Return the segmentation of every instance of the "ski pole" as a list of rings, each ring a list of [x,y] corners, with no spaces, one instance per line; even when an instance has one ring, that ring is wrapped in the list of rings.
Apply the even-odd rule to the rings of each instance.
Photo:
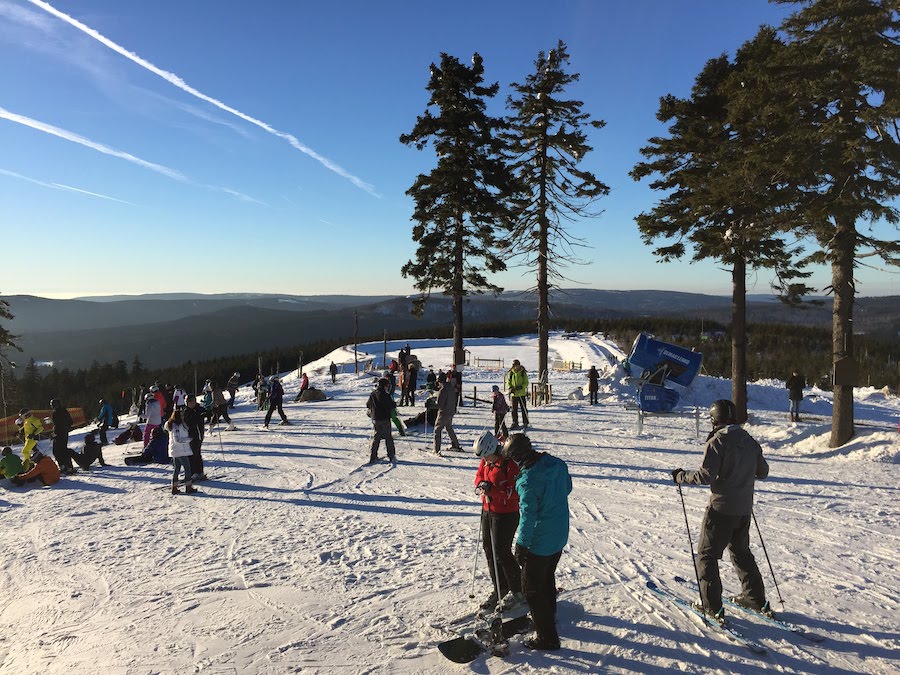
[[[754,512],[751,510],[751,514],[758,533],[763,550],[767,561],[779,601],[784,609],[784,601],[780,593],[777,582],[771,562],[769,558],[763,538]]]
[[[476,541],[475,554],[473,563],[472,586],[469,596],[470,600],[475,598],[475,584],[477,567],[478,555],[479,550],[481,547],[482,522],[480,516],[478,524]]]
[[[222,457],[223,467],[223,473],[226,466],[224,466],[226,462],[225,457],[224,449],[221,438],[221,430],[217,429],[217,434],[218,440],[220,447],[220,452]]]
[[[701,614],[704,624],[707,625],[707,622],[705,614],[706,609],[702,594],[699,576],[689,525],[681,484],[677,482],[678,492],[681,500],[690,549],[691,555],[692,566],[694,570],[698,588],[698,592],[700,596],[700,601],[701,607],[705,610]]]

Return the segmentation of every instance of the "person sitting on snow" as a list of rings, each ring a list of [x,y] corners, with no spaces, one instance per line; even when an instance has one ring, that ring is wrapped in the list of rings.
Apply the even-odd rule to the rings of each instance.
[[[71,453],[74,460],[82,469],[87,470],[94,461],[99,461],[100,466],[107,466],[102,454],[102,445],[97,442],[94,433],[89,433],[85,436],[83,449],[81,453],[73,452]]]
[[[39,447],[35,447],[32,451],[31,456],[31,461],[35,464],[29,471],[15,475],[10,479],[13,484],[17,486],[21,486],[28,482],[39,481],[45,486],[53,485],[60,480],[60,471],[53,459],[43,453]]]
[[[144,449],[140,455],[130,456],[125,456],[124,463],[130,466],[154,463],[168,464],[170,461],[168,453],[168,439],[166,434],[161,427],[155,427],[151,432],[150,442]]]
[[[21,458],[12,451],[11,447],[5,446],[2,450],[2,457],[0,457],[0,478],[12,478],[23,471],[23,466]]]

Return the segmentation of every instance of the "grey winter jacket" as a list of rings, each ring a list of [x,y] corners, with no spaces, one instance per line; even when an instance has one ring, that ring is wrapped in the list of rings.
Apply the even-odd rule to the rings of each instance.
[[[711,493],[708,508],[726,515],[750,516],[752,509],[755,478],[763,479],[769,475],[769,468],[758,442],[739,425],[729,425],[718,430],[708,439],[701,468],[697,471],[684,471],[679,482],[687,484],[701,484],[710,485]]]

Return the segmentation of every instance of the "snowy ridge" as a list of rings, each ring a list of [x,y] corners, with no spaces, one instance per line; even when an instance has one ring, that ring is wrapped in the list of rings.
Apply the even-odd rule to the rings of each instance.
[[[264,432],[248,386],[239,390],[234,431],[208,436],[203,446],[209,479],[194,498],[152,489],[171,479],[169,467],[124,467],[121,456],[138,452],[137,444],[104,449],[110,467],[76,475],[48,489],[0,489],[0,530],[5,552],[0,562],[0,675],[31,673],[451,673],[465,670],[444,660],[434,645],[453,635],[434,626],[472,609],[473,565],[477,557],[476,599],[490,593],[486,564],[475,547],[480,503],[473,491],[475,456],[459,453],[440,458],[422,450],[429,441],[420,428],[395,439],[399,463],[366,466],[370,428],[364,405],[374,379],[371,373],[354,374],[352,344],[304,367],[313,385],[329,394],[329,401],[285,405],[291,425]],[[550,373],[556,401],[530,411],[533,443],[567,461],[573,478],[570,539],[557,571],[557,584],[586,611],[575,623],[561,627],[562,651],[531,654],[514,638],[507,659],[480,658],[471,667],[482,673],[691,672],[757,673],[762,667],[789,673],[900,673],[900,515],[897,423],[900,401],[875,390],[857,389],[858,434],[844,449],[827,448],[831,394],[813,389],[803,409],[811,421],[790,425],[783,381],[752,384],[750,432],[761,442],[771,465],[771,478],[758,484],[755,510],[786,604],[781,610],[755,530],[751,538],[774,608],[787,620],[829,638],[819,646],[741,616],[741,628],[770,651],[762,658],[706,630],[680,611],[660,612],[644,581],[692,575],[681,505],[669,471],[699,466],[703,449],[690,418],[650,418],[638,437],[634,411],[624,409],[633,394],[618,363],[625,354],[599,336],[551,336],[551,358],[583,362],[584,372]],[[467,340],[471,356],[520,360],[536,380],[536,336]],[[466,447],[493,422],[489,406],[466,399],[454,426]],[[701,376],[683,395],[687,406],[703,406],[730,393],[729,381]],[[450,340],[410,340],[413,354],[436,371],[450,364]],[[492,384],[502,384],[504,371],[466,367],[463,374],[466,394],[474,384],[484,399]],[[602,372],[600,406],[565,397],[586,383],[586,369],[593,364]],[[695,545],[708,490],[688,485],[683,492]],[[727,559],[720,564],[726,593],[737,593],[737,580]],[[287,400],[292,401],[299,385],[296,371],[282,374]],[[360,346],[360,357],[382,362],[381,342]],[[326,369],[332,360],[346,369],[332,386]],[[407,341],[388,342],[390,359]],[[402,419],[422,411],[417,408],[398,408]],[[83,432],[71,436],[70,447],[78,445]]]

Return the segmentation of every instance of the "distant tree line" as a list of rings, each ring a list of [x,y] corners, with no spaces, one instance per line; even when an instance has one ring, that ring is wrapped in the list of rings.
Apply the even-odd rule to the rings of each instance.
[[[352,338],[342,337],[253,354],[243,354],[147,371],[136,356],[130,365],[121,360],[111,364],[93,363],[88,369],[44,369],[29,361],[18,378],[5,371],[5,390],[7,406],[12,415],[21,407],[44,408],[53,397],[60,397],[67,406],[84,408],[89,417],[96,412],[100,398],[108,399],[120,413],[127,411],[132,401],[132,392],[144,384],[179,384],[193,392],[195,372],[199,389],[208,378],[223,384],[233,372],[241,372],[243,382],[252,380],[261,362],[263,376],[297,369],[301,351],[305,363],[323,358],[333,350],[352,342]],[[773,324],[755,324],[748,327],[747,368],[751,381],[762,379],[784,379],[795,369],[804,374],[809,382],[831,390],[831,334],[826,328]],[[552,328],[558,330],[604,333],[627,354],[639,332],[650,333],[662,340],[700,351],[704,356],[704,373],[729,379],[731,370],[730,326],[696,319],[634,317],[618,319],[561,319]],[[860,365],[859,381],[861,386],[888,387],[896,393],[900,388],[900,349],[897,345],[859,336],[856,345],[856,357]],[[534,332],[534,321],[472,324],[467,330],[467,337],[508,337]],[[447,338],[449,326],[429,327],[393,336],[388,332],[388,340]],[[360,342],[381,342],[383,334],[360,337]],[[433,364],[437,367],[448,366],[452,356],[448,354],[447,363]]]

